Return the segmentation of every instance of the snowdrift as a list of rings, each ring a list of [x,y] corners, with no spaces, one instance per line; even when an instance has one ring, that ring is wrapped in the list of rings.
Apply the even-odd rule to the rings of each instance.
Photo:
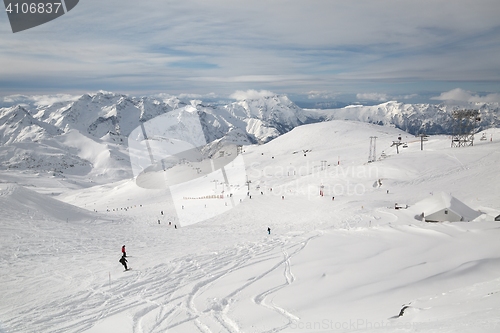
[[[1,214],[7,216],[16,216],[20,214],[24,218],[46,219],[64,221],[72,221],[95,220],[96,217],[90,212],[80,208],[57,200],[52,198],[47,195],[40,194],[34,191],[18,185],[12,184],[0,184],[0,206]]]

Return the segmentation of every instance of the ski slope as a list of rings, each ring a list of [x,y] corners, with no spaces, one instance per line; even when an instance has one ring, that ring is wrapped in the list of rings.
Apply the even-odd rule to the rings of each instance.
[[[88,333],[223,332],[497,332],[500,328],[500,224],[493,219],[499,214],[500,178],[498,171],[500,130],[487,130],[493,141],[477,141],[474,147],[451,148],[448,136],[431,136],[421,152],[419,139],[394,128],[349,121],[332,121],[298,127],[264,145],[246,146],[242,155],[250,186],[243,184],[236,190],[244,193],[232,209],[219,209],[229,199],[183,199],[184,213],[199,215],[210,209],[221,213],[199,223],[183,226],[177,213],[180,209],[169,188],[144,189],[128,178],[114,183],[82,188],[71,183],[71,174],[62,182],[54,178],[24,174],[22,170],[5,172],[0,175],[0,332],[83,332]],[[450,193],[472,208],[485,213],[472,222],[423,223],[415,219],[414,204],[440,191]],[[368,164],[369,136],[377,136],[377,156],[383,151],[387,157]],[[125,273],[119,261],[121,245],[126,245],[130,270]],[[400,135],[408,145],[397,154],[391,143]],[[394,210],[396,203],[409,209]],[[212,189],[214,194],[221,190],[220,184]]]

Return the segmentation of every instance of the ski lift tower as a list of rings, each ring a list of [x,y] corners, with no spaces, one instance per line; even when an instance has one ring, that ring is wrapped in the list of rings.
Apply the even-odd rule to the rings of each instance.
[[[401,135],[398,136],[398,141],[393,141],[392,145],[391,146],[391,147],[396,146],[397,154],[399,154],[399,146],[405,144],[401,141],[402,139]]]
[[[376,141],[377,137],[375,136],[371,136],[370,139],[370,149],[368,163],[375,162],[376,160]]]
[[[451,147],[460,147],[473,146],[474,135],[478,121],[480,121],[479,110],[474,110],[469,109],[465,110],[457,110],[453,111],[452,116],[454,121],[453,124],[453,133],[452,138]]]
[[[427,141],[428,135],[422,133],[422,134],[419,135],[421,143],[421,150],[425,150],[423,149],[424,145],[423,146],[424,141]]]

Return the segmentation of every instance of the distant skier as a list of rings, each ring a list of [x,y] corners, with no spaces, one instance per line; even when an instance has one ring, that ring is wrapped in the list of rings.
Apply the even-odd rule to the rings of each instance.
[[[127,258],[126,260],[125,256],[122,256],[120,260],[118,261],[124,266],[125,270],[128,270],[127,263]]]
[[[270,235],[271,231],[270,227],[269,226],[267,230],[269,235]]]
[[[125,257],[126,257],[126,250],[125,245],[123,245],[121,250],[122,252],[122,256]]]

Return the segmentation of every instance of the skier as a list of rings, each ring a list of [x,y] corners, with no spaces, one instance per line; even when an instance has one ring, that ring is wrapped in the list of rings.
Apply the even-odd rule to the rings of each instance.
[[[121,250],[122,252],[122,256],[125,257],[126,257],[126,250],[125,245],[123,245]]]
[[[270,235],[271,231],[270,227],[269,226],[267,230],[269,235]]]
[[[119,261],[124,267],[126,271],[128,270],[127,263],[127,258],[126,260],[125,256],[122,256],[120,260]]]

